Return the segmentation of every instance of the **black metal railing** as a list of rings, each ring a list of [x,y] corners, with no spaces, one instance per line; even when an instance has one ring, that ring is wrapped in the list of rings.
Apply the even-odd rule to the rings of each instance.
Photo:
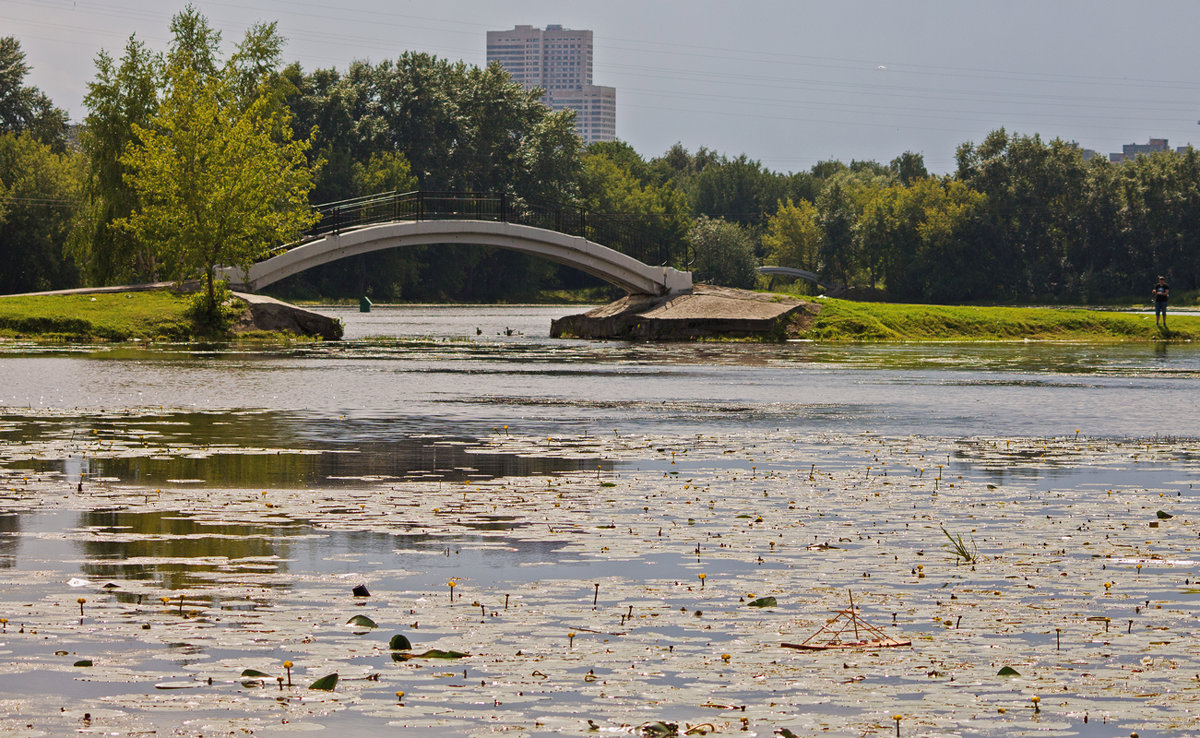
[[[669,234],[672,229],[666,217],[652,214],[591,213],[577,206],[532,203],[504,194],[468,192],[437,192],[415,191],[384,193],[313,206],[321,217],[317,224],[304,235],[303,241],[385,222],[433,220],[480,220],[505,222],[536,227],[582,237],[633,257],[645,263],[686,267],[690,260],[682,238]]]

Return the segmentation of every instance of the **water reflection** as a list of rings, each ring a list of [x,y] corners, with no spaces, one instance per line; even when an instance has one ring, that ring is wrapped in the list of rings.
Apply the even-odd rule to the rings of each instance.
[[[525,524],[509,514],[481,515],[459,521],[453,529],[434,533],[409,531],[401,519],[389,530],[330,530],[307,521],[276,515],[267,520],[230,522],[176,511],[136,511],[125,509],[100,509],[76,513],[73,526],[64,513],[13,513],[0,516],[0,566],[30,571],[58,571],[62,580],[84,575],[95,587],[113,583],[110,593],[119,602],[141,602],[148,588],[188,592],[187,598],[228,607],[255,608],[253,590],[292,590],[297,575],[342,575],[374,561],[369,567],[411,572],[400,577],[392,573],[380,586],[398,589],[443,582],[450,574],[461,577],[466,570],[475,582],[521,579],[524,567],[531,579],[540,576],[539,564],[558,563],[568,541],[520,536]],[[70,530],[68,538],[37,536],[41,531]],[[20,548],[23,533],[36,545]],[[231,598],[241,604],[228,605]]]
[[[0,464],[14,466],[36,473],[60,472],[72,486],[82,479],[101,477],[125,483],[150,486],[201,482],[214,487],[335,487],[360,483],[364,479],[431,479],[451,481],[551,474],[611,467],[611,463],[594,457],[527,456],[490,450],[485,443],[473,438],[425,433],[413,436],[408,421],[382,418],[331,418],[302,413],[260,411],[232,413],[164,413],[160,415],[136,414],[74,418],[10,415],[0,433],[6,443],[36,448],[36,459],[0,460]]]
[[[246,524],[201,520],[174,512],[132,512],[125,510],[94,510],[80,513],[78,527],[90,535],[80,543],[86,561],[82,571],[97,578],[155,582],[168,589],[183,589],[201,582],[214,582],[213,573],[286,572],[290,548],[287,538],[305,532],[305,527],[295,524]],[[266,580],[263,586],[279,586],[285,583]]]
[[[16,557],[20,541],[19,535],[21,530],[20,521],[20,516],[15,513],[2,513],[0,517],[0,568],[11,568],[15,565]]]

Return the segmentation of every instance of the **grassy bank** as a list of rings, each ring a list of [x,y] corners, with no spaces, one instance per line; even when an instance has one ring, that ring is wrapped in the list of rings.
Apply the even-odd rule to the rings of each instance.
[[[1169,331],[1156,328],[1153,313],[1131,314],[1093,310],[1048,308],[948,306],[856,302],[832,299],[820,299],[821,310],[803,336],[817,340],[987,341],[994,340],[1189,341],[1200,340],[1200,315],[1169,314]]]
[[[150,340],[185,340],[193,337],[193,326],[184,314],[189,298],[167,290],[138,292],[89,294],[22,296],[0,296],[0,337],[32,337],[40,339],[123,341],[135,339]]]
[[[1170,331],[1156,328],[1152,313],[1128,314],[1105,311],[1045,308],[944,306],[859,302],[823,298],[817,301],[822,308],[802,337],[825,341],[978,341],[1001,340],[1200,341],[1200,315],[1170,314]],[[167,290],[140,292],[80,295],[0,296],[0,337],[48,340],[188,340],[198,338],[185,314],[189,298]]]

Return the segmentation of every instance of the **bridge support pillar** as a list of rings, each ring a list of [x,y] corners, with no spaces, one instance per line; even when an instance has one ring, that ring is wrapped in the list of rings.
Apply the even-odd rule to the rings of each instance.
[[[663,267],[662,281],[665,287],[665,294],[669,296],[674,295],[690,293],[693,286],[692,273],[679,271],[671,267]]]

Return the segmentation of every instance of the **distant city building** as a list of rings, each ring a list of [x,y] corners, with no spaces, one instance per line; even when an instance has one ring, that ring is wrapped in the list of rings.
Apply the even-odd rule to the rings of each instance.
[[[585,142],[612,141],[616,139],[615,88],[593,85],[593,31],[566,29],[559,25],[548,25],[544,30],[527,25],[518,25],[510,31],[487,31],[487,63],[496,62],[526,89],[541,88],[545,91],[542,100],[554,110],[570,109],[576,111],[576,131]]]
[[[1150,138],[1147,144],[1124,144],[1122,153],[1112,153],[1108,155],[1111,162],[1118,163],[1134,159],[1139,155],[1171,151],[1166,138]]]

